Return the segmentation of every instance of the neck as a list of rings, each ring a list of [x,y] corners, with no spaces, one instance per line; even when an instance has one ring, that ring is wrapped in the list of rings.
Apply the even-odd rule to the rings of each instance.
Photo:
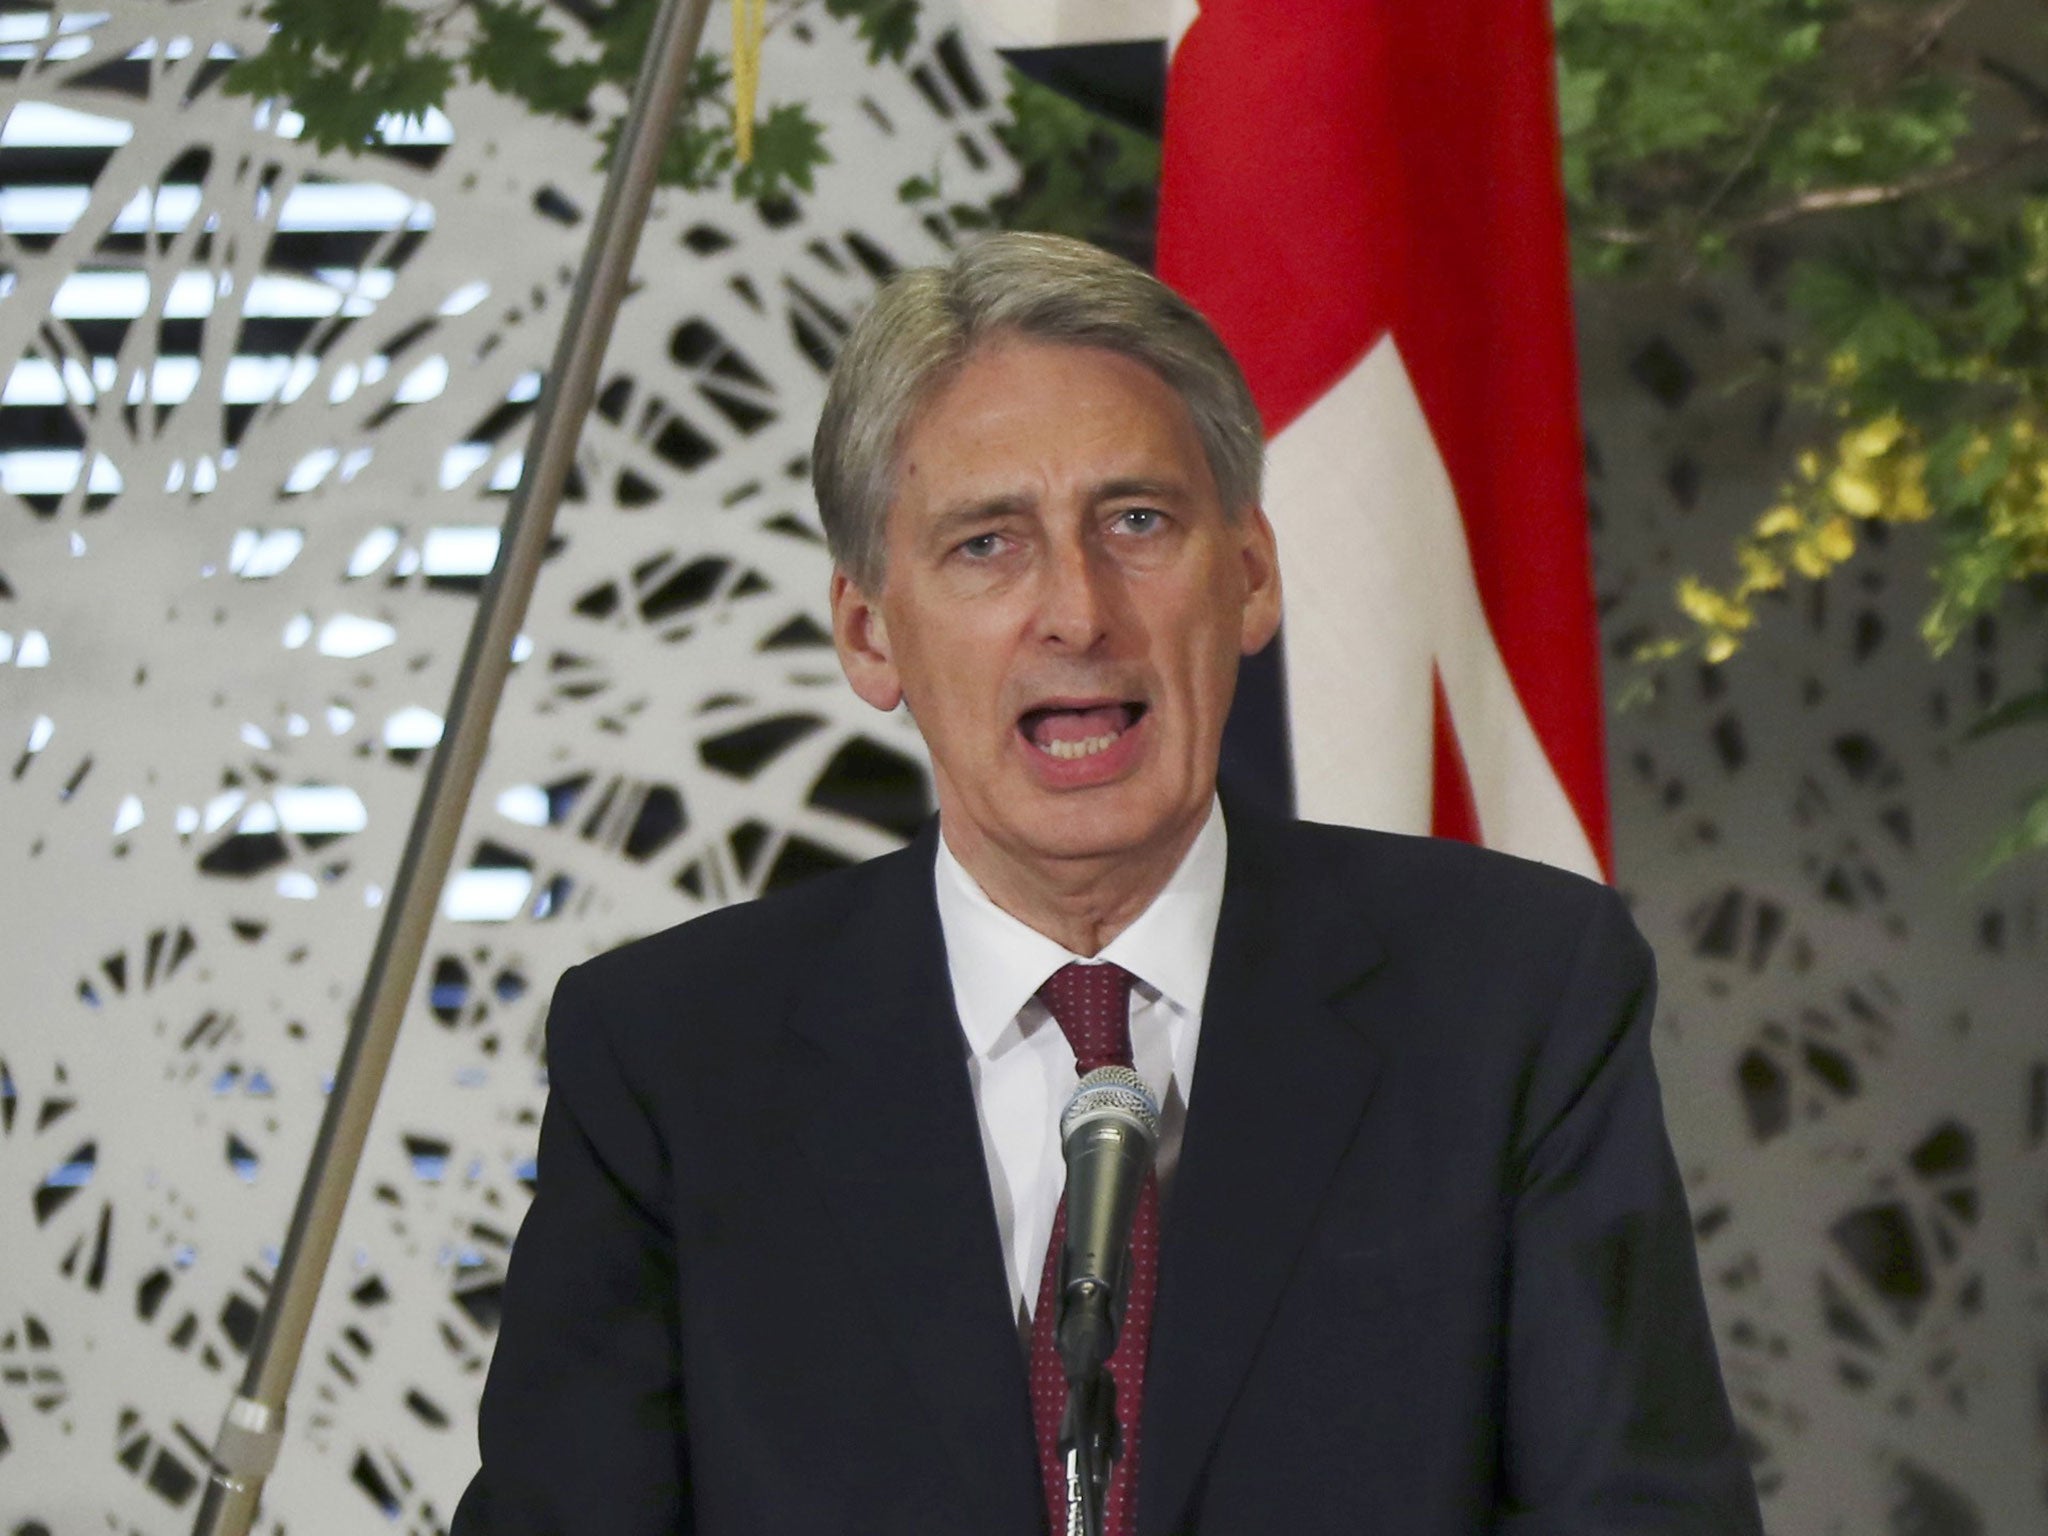
[[[1155,847],[1075,858],[1052,858],[1017,853],[966,828],[964,833],[941,817],[941,827],[950,851],[995,905],[1077,956],[1094,957],[1142,914],[1172,878],[1208,819],[1206,807],[1201,817]]]

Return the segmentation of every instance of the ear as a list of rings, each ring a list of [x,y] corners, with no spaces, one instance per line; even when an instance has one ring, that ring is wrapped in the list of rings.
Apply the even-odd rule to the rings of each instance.
[[[834,643],[842,669],[857,696],[876,709],[886,712],[894,709],[902,699],[902,690],[881,609],[844,570],[834,567],[830,592]]]
[[[1282,617],[1281,581],[1275,534],[1261,506],[1250,506],[1240,520],[1241,556],[1246,582],[1246,597],[1242,617],[1240,644],[1241,654],[1249,656],[1263,649],[1277,633]]]

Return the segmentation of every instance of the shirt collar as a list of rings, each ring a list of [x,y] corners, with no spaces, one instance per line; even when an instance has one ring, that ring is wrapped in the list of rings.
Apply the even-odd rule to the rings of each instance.
[[[1063,965],[1082,959],[994,904],[953,854],[941,834],[935,861],[936,897],[954,995],[966,1041],[975,1055],[990,1056],[1044,981]],[[1213,800],[1210,815],[1168,882],[1142,913],[1094,958],[1119,965],[1185,1013],[1200,1017],[1227,868],[1227,837],[1220,804]]]

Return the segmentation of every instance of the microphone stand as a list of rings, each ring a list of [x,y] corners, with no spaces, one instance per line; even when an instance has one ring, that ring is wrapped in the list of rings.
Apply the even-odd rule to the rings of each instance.
[[[434,751],[275,1275],[239,1389],[224,1414],[194,1526],[195,1536],[247,1536],[282,1443],[284,1408],[370,1123],[511,664],[510,651],[524,617],[627,281],[686,77],[695,56],[711,0],[661,0],[601,200],[544,382],[520,480],[504,522],[496,564],[483,589],[455,684],[443,739]]]
[[[1057,1352],[1068,1390],[1060,1437],[1067,1475],[1066,1536],[1101,1536],[1113,1463],[1119,1452],[1115,1406],[1116,1384],[1106,1367],[1117,1345],[1130,1278],[1130,1247],[1134,1219],[1142,1200],[1145,1172],[1157,1150],[1158,1110],[1142,1080],[1129,1066],[1103,1066],[1085,1075],[1061,1117],[1061,1151],[1068,1168],[1070,1206],[1060,1266],[1055,1329]]]
[[[1115,1382],[1106,1371],[1099,1368],[1070,1384],[1062,1422],[1060,1443],[1068,1459],[1068,1521],[1064,1536],[1101,1536],[1107,1495],[1115,1452]]]
[[[1073,1286],[1060,1286],[1056,1335],[1068,1391],[1059,1440],[1067,1461],[1068,1517],[1064,1536],[1101,1536],[1106,1500],[1116,1454],[1115,1382],[1105,1366],[1116,1345],[1116,1309],[1113,1299],[1096,1281],[1085,1280]]]

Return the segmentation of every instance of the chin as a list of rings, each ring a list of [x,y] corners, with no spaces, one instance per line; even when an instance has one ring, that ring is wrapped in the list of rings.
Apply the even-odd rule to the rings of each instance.
[[[1111,856],[1144,848],[1167,836],[1181,823],[1181,817],[1154,802],[1138,802],[1107,796],[1092,804],[1083,796],[1057,797],[1026,831],[1028,842],[1049,856],[1076,859]]]

